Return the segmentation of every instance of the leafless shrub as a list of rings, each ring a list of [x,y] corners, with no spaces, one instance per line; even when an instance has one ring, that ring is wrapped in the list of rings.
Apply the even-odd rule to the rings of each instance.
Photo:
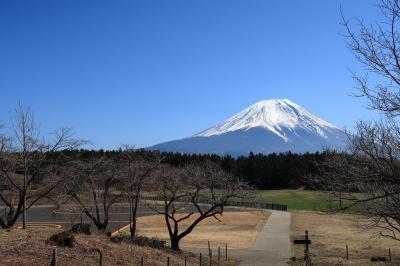
[[[59,246],[72,248],[72,247],[76,246],[76,242],[77,243],[74,236],[71,231],[62,231],[64,232],[57,233],[50,236],[49,240]]]

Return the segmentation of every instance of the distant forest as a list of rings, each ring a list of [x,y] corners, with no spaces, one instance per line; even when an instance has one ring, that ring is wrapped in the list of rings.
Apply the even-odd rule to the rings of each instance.
[[[304,181],[304,177],[309,174],[317,173],[317,163],[323,160],[323,153],[314,153],[296,154],[289,152],[276,154],[274,153],[268,155],[251,153],[247,156],[242,156],[235,158],[228,155],[223,157],[216,155],[194,155],[171,153],[163,153],[166,162],[176,165],[181,165],[195,161],[208,159],[219,164],[225,170],[241,177],[251,185],[258,189],[278,189],[308,187]]]
[[[235,158],[231,156],[220,156],[213,154],[209,155],[170,153],[165,152],[161,153],[142,150],[138,150],[138,153],[151,156],[156,155],[162,157],[164,163],[168,163],[177,166],[181,166],[201,161],[210,160],[220,165],[226,171],[241,177],[251,185],[258,189],[294,189],[303,187],[308,188],[307,184],[303,180],[306,175],[317,173],[317,163],[323,160],[324,153],[315,153],[295,154],[290,152],[275,154],[275,153],[267,155],[250,153],[248,156],[242,156]],[[64,153],[73,154],[82,158],[97,155],[117,156],[122,150],[113,150],[109,151],[99,150],[74,150],[72,151],[63,151]]]

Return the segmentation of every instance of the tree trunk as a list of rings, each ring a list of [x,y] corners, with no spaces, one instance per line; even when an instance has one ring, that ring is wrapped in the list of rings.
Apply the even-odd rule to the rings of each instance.
[[[133,218],[131,222],[130,231],[131,238],[135,238],[136,232],[136,218]]]
[[[180,251],[179,244],[179,242],[181,238],[175,237],[177,236],[172,236],[170,240],[171,242],[171,249],[178,251]]]
[[[130,204],[131,204],[130,215],[130,221],[131,219],[130,226],[130,232],[131,238],[135,238],[136,234],[137,222],[137,217],[136,219],[137,213],[138,203],[138,199],[139,198],[135,197]]]
[[[92,220],[96,227],[98,231],[98,232],[103,233],[105,232],[107,228],[108,222],[104,221],[105,222],[98,221],[94,219],[92,219]]]
[[[17,220],[20,215],[22,211],[21,206],[21,202],[20,202],[15,213],[12,211],[9,212],[7,218],[6,216],[6,220],[1,223],[1,227],[4,229],[9,229],[13,227],[17,221]]]
[[[104,233],[106,231],[107,225],[103,223],[101,223],[98,228],[98,231],[102,233]]]

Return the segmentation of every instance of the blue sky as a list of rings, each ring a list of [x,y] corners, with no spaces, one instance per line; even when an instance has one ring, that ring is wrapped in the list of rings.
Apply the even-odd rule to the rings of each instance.
[[[362,17],[371,21],[379,19],[373,0],[288,1],[276,0],[221,0],[121,1],[41,0],[37,1],[0,1],[0,120],[8,122],[10,112],[19,100],[33,109],[43,132],[64,126],[73,127],[77,136],[90,139],[96,148],[115,148],[124,143],[134,144],[140,147],[192,135],[221,121],[262,99],[277,98],[288,98],[321,117],[341,127],[351,128],[358,119],[376,119],[375,112],[365,109],[365,101],[349,96],[354,90],[354,83],[348,70],[361,71],[353,56],[345,46],[340,23],[340,5],[347,17]]]

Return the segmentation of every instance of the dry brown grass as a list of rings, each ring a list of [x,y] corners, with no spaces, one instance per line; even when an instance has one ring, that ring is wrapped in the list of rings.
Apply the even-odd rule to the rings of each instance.
[[[98,253],[92,250],[94,247],[100,249],[104,255],[104,265],[137,265],[143,255],[145,261],[145,265],[166,265],[167,257],[170,257],[170,261],[171,265],[184,265],[184,254],[177,253],[167,250],[160,250],[123,243],[119,244],[111,242],[108,237],[101,235],[94,235],[90,236],[78,235],[76,237],[78,244],[75,248],[65,248],[57,247],[58,261],[58,265],[98,265]],[[9,231],[4,230],[0,230],[0,265],[20,265],[49,265],[50,263],[52,250],[54,246],[46,241],[51,234],[59,231],[59,229],[51,228],[33,228],[24,230],[17,229]],[[198,265],[198,260],[190,256],[188,260],[188,265]]]
[[[260,231],[267,220],[270,213],[265,211],[248,211],[244,212],[225,212],[220,219],[222,223],[212,218],[202,221],[194,230],[190,235],[181,240],[180,246],[187,249],[196,248],[207,248],[208,242],[209,240],[213,247],[221,246],[221,247],[225,246],[225,243],[228,243],[230,249],[248,248],[253,245]],[[138,234],[152,237],[156,237],[160,239],[169,240],[169,237],[163,216],[157,215],[152,216],[140,217],[138,220]],[[193,221],[196,217],[193,217],[182,224],[182,228],[186,228],[189,223]]]
[[[305,229],[309,231],[309,236],[312,242],[310,250],[313,262],[319,265],[367,265],[371,264],[370,259],[373,256],[388,256],[388,249],[391,248],[393,264],[399,265],[400,261],[400,242],[378,236],[377,232],[372,230],[365,231],[366,220],[356,215],[336,214],[324,214],[312,212],[303,212],[297,211],[292,213],[292,237],[297,238],[303,238]],[[304,249],[302,245],[296,245],[294,248],[294,254],[297,259],[302,258],[304,254]],[[350,261],[345,260],[346,254],[345,244],[348,243]]]

